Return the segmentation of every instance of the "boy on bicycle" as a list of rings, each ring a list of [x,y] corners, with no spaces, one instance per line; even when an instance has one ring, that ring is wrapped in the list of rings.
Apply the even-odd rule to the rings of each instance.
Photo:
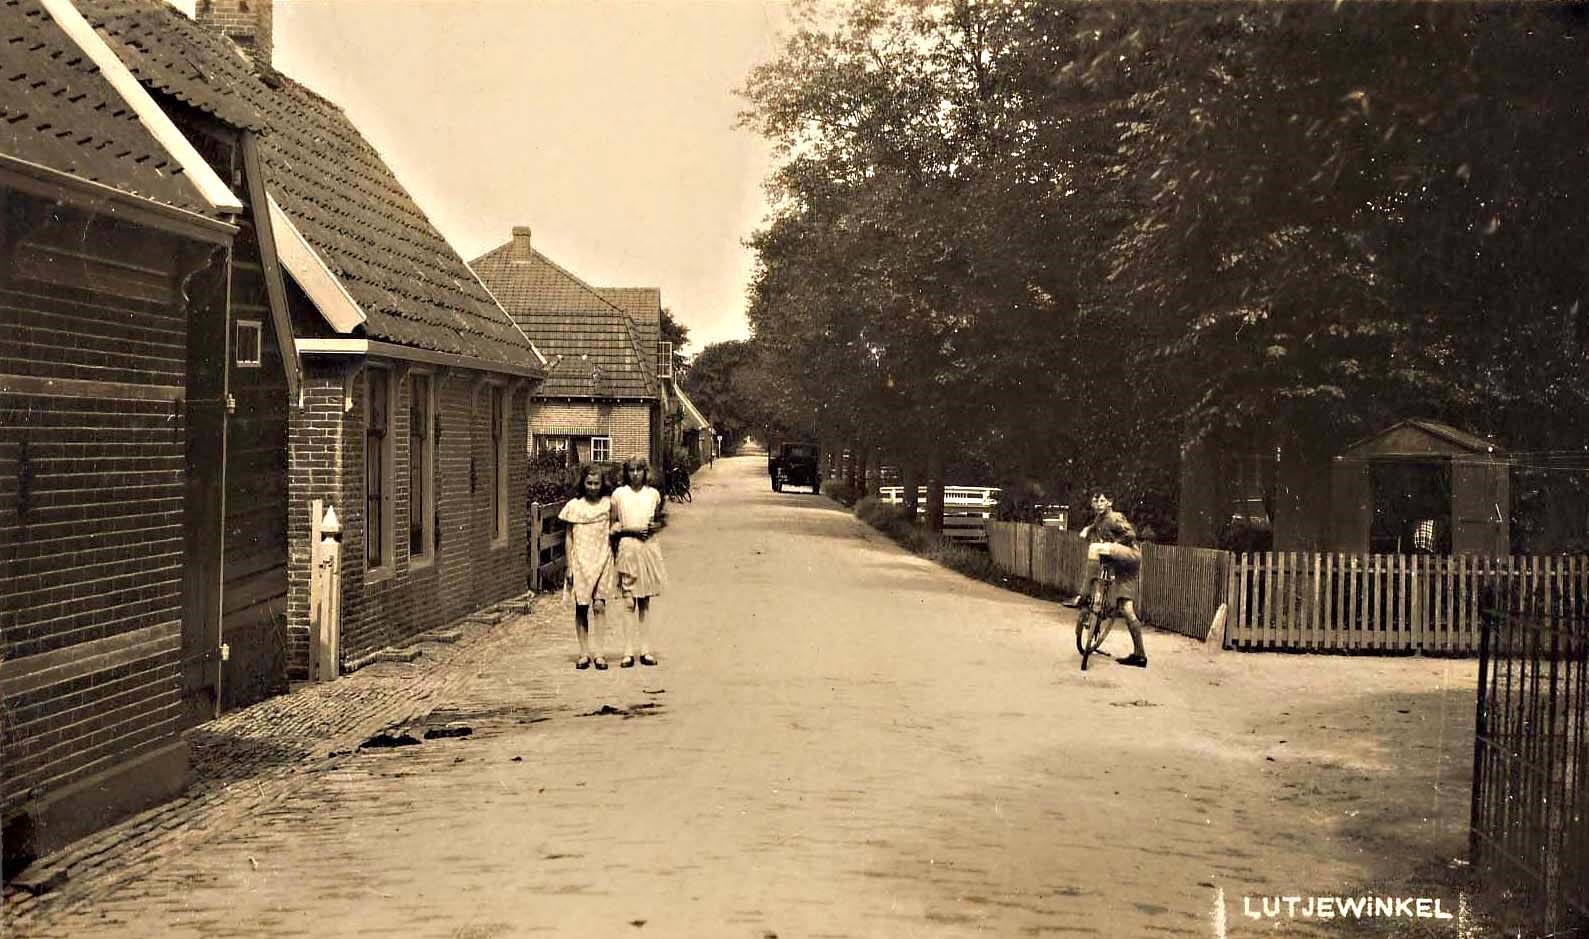
[[[1105,492],[1093,494],[1091,502],[1095,515],[1093,521],[1081,531],[1081,536],[1089,541],[1087,589],[1069,605],[1080,607],[1093,594],[1097,579],[1097,565],[1108,557],[1116,575],[1104,600],[1105,608],[1115,605],[1126,620],[1133,647],[1132,655],[1118,661],[1123,665],[1146,668],[1147,664],[1140,620],[1135,609],[1135,602],[1140,591],[1141,556],[1134,527],[1122,514],[1113,510],[1111,501]]]

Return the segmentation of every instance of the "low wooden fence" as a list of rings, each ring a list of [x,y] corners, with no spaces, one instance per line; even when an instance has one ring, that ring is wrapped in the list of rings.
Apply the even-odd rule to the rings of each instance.
[[[1224,595],[1228,578],[1229,553],[1215,550],[1144,544],[1139,615],[1155,626],[1205,640]],[[1085,587],[1087,542],[1071,531],[1034,524],[991,521],[987,524],[989,552],[996,565],[1027,579],[1071,593],[1079,593]]]
[[[1298,552],[1238,554],[1210,549],[1144,544],[1140,612],[1145,620],[1163,628],[1205,640],[1221,606],[1226,608],[1222,642],[1228,649],[1263,650],[1478,654],[1481,631],[1481,598],[1486,584],[1501,583],[1560,604],[1589,594],[1589,557],[1519,557],[1504,558],[1359,555]],[[987,522],[989,555],[1002,570],[1068,592],[1080,592],[1084,586],[1086,545],[1075,533],[1029,523]]]
[[[1512,558],[1485,586],[1475,737],[1470,854],[1486,886],[1507,893],[1507,908],[1523,914],[1531,927],[1550,935],[1570,935],[1573,929],[1589,927],[1589,609],[1589,587],[1583,577],[1585,558],[1531,559],[1525,570]]]
[[[1498,581],[1555,595],[1582,587],[1589,578],[1589,558],[1362,555],[1286,552],[1237,555],[1228,587],[1229,617],[1226,628],[1227,645],[1240,649],[1329,650],[1477,654],[1482,627],[1481,598],[1485,584]]]
[[[528,530],[527,547],[530,590],[542,590],[560,584],[566,565],[565,546],[566,526],[557,516],[562,504],[542,504],[533,502],[529,504],[527,526]]]

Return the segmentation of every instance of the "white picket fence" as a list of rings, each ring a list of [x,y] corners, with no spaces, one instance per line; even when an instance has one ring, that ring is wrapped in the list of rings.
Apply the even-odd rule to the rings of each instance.
[[[1337,650],[1476,654],[1480,644],[1485,589],[1503,584],[1541,597],[1546,607],[1589,592],[1589,558],[1561,556],[1453,557],[1284,552],[1238,555],[1229,577],[1226,645],[1240,649]]]
[[[944,486],[943,536],[955,541],[970,544],[987,544],[986,524],[996,510],[1002,490],[994,487],[976,487]],[[879,501],[888,504],[903,505],[903,486],[884,486],[879,489]],[[918,487],[918,517],[927,503],[927,486]]]

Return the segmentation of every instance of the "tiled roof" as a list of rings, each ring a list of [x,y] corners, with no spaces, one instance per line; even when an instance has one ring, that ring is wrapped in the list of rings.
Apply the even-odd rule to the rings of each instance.
[[[173,206],[213,215],[213,211],[176,161],[142,124],[132,109],[89,58],[35,0],[0,0],[0,153]]]
[[[81,11],[123,62],[144,85],[213,115],[234,127],[262,131],[268,123],[251,91],[255,84],[253,67],[235,45],[217,41],[218,37],[166,3],[152,4],[143,0],[77,0]]]
[[[538,365],[532,345],[476,278],[338,106],[275,71],[258,72],[229,40],[195,24],[161,0],[79,0],[84,13],[147,85],[230,123],[261,122],[260,149],[268,190],[367,317],[363,328],[367,338],[474,358],[490,364]]]
[[[656,383],[630,317],[574,275],[533,249],[522,259],[514,260],[511,241],[473,261],[471,266],[542,353],[554,361],[538,394],[550,397],[656,398]]]
[[[655,375],[660,332],[661,312],[661,291],[657,288],[597,287],[598,294],[624,311],[636,325],[636,335],[649,367]]]

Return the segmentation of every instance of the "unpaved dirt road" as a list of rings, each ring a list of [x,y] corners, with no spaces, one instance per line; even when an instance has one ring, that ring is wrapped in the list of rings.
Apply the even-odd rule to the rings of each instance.
[[[613,670],[575,672],[568,612],[543,601],[509,653],[487,665],[439,717],[467,721],[474,736],[343,756],[270,812],[219,832],[92,910],[74,910],[47,925],[61,935],[239,936],[632,937],[1219,936],[1215,898],[1224,895],[1228,936],[1277,932],[1240,916],[1242,896],[1331,893],[1403,875],[1416,863],[1463,850],[1475,667],[1472,661],[1211,653],[1184,637],[1149,632],[1150,670],[1103,664],[1083,675],[1068,644],[1068,618],[1051,605],[982,585],[905,554],[824,497],[768,491],[762,459],[722,460],[698,477],[696,502],[674,509],[661,542],[673,581],[657,608],[659,668],[617,669],[618,640],[606,643]]]

